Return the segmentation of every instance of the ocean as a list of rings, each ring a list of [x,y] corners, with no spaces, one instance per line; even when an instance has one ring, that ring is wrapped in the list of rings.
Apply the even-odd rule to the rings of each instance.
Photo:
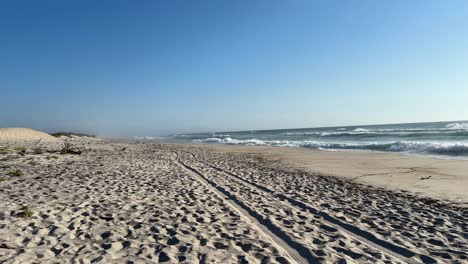
[[[217,132],[171,135],[172,139],[195,143],[206,143],[240,145],[251,145],[285,147],[299,147],[335,151],[339,150],[354,151],[372,151],[395,152],[420,155],[428,155],[449,158],[459,158],[464,159],[468,158],[468,121],[414,123],[358,126],[327,127],[313,128],[266,130],[226,132]]]

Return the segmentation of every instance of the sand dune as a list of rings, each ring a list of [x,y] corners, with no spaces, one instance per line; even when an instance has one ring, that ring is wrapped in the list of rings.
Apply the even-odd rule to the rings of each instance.
[[[27,128],[0,128],[0,144],[9,146],[14,147],[19,147],[32,148],[37,145],[44,149],[58,149],[62,147],[63,141],[46,133]]]
[[[0,141],[36,141],[40,139],[44,141],[57,141],[57,138],[54,137],[46,133],[27,128],[0,128]]]

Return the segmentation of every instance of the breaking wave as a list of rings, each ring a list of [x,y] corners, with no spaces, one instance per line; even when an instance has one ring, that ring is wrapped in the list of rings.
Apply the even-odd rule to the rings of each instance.
[[[447,129],[458,130],[468,130],[468,123],[450,123],[452,124],[447,124],[445,128]]]
[[[356,132],[369,132],[369,130],[362,128],[357,128],[352,131]]]
[[[368,150],[377,151],[396,152],[430,154],[453,156],[468,156],[468,144],[454,143],[439,143],[417,142],[398,141],[385,143],[332,143],[313,141],[307,141],[267,140],[251,139],[241,140],[228,138],[217,138],[197,139],[193,142],[202,143],[212,143],[236,145],[276,146],[281,147],[301,147],[317,149],[334,150]]]
[[[441,122],[363,126],[333,127],[270,130],[197,133],[176,136],[174,138],[187,142],[239,145],[266,146],[291,147],[299,147],[330,150],[358,150],[375,151],[396,152],[422,155],[441,156],[456,158],[468,159],[468,121],[452,121],[448,122]]]
[[[393,137],[409,137],[432,136],[447,136],[464,137],[468,137],[468,130],[455,129],[435,130],[423,130],[413,129],[415,130],[407,129],[403,130],[403,129],[398,130],[396,129],[382,129],[378,130],[357,130],[347,131],[325,132],[298,132],[294,133],[290,132],[284,134],[287,136],[307,136],[330,137]]]
[[[147,136],[135,136],[132,138],[140,140],[153,140],[157,139],[157,137]]]
[[[407,130],[405,131],[401,130],[396,132],[388,131],[380,131],[358,132],[324,132],[317,135],[323,137],[383,137],[402,137],[406,138],[406,137],[439,136],[443,136],[464,137],[468,137],[468,130],[465,131],[461,130],[449,130],[443,131],[437,130],[431,131],[426,130],[422,131],[414,130]]]

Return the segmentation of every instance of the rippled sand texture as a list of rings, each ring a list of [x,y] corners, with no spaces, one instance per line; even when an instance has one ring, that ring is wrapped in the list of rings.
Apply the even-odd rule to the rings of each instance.
[[[30,151],[18,154],[14,148],[4,148],[0,155],[0,201],[0,262],[11,263],[124,263],[128,261],[135,263],[165,262],[171,263],[335,263],[345,260],[349,263],[458,263],[466,263],[468,248],[466,228],[467,213],[459,207],[444,205],[432,200],[416,198],[408,194],[397,193],[366,187],[338,179],[281,167],[257,155],[224,153],[181,145],[167,144],[163,145],[97,140],[75,140],[73,146],[83,151],[81,155],[64,155],[57,153],[34,154]],[[26,204],[34,214],[25,218],[23,208]],[[9,173],[18,169],[24,172],[23,177]]]

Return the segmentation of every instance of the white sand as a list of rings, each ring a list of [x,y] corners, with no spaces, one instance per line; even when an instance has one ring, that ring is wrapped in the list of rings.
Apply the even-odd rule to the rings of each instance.
[[[302,263],[336,263],[344,260],[348,263],[403,263],[409,261],[417,263],[455,263],[456,258],[465,263],[468,258],[468,245],[465,231],[466,221],[463,208],[428,199],[422,199],[410,194],[363,186],[343,178],[329,177],[296,169],[284,163],[270,160],[273,156],[261,155],[243,151],[235,152],[215,150],[205,147],[173,144],[155,145],[84,139],[75,139],[73,147],[82,150],[82,155],[61,155],[57,153],[45,153],[38,155],[28,152],[20,156],[13,148],[2,148],[0,159],[0,202],[0,263],[123,263],[130,261],[137,263],[165,262],[170,263]],[[32,217],[24,217],[22,208],[26,205],[35,213]],[[23,171],[25,176],[9,175],[16,169]]]

